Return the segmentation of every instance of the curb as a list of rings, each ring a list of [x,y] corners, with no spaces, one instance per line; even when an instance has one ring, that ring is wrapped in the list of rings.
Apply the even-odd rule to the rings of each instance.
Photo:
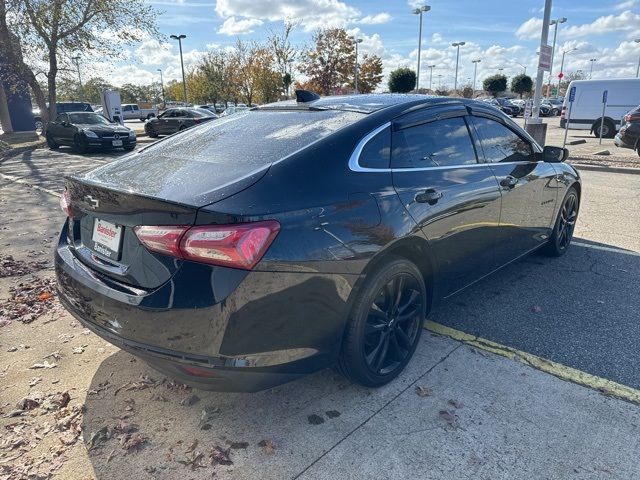
[[[0,152],[0,160],[2,160],[30,151],[43,147],[47,143],[43,140],[42,142],[35,144],[23,147],[11,148],[3,152]]]
[[[616,167],[610,167],[603,165],[596,165],[567,162],[572,166],[579,170],[595,171],[612,173],[633,174],[640,175],[640,168]]]

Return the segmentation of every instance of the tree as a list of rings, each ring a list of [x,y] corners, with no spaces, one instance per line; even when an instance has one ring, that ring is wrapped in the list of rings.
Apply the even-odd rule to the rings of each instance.
[[[525,74],[520,74],[512,78],[511,83],[511,91],[519,94],[521,99],[523,94],[527,93],[531,93],[533,86],[533,79]]]
[[[330,28],[318,31],[313,35],[314,48],[304,53],[300,68],[301,72],[307,75],[310,79],[309,83],[317,87],[317,92],[326,95],[332,94],[338,89],[349,83],[353,79],[355,63],[355,52],[354,43],[343,28]]]
[[[358,91],[361,93],[370,93],[374,91],[381,82],[383,77],[382,72],[383,67],[382,60],[379,56],[365,54],[363,58],[362,62],[359,66],[358,79]]]
[[[244,42],[238,39],[233,50],[231,66],[233,82],[236,86],[238,95],[248,106],[255,102],[269,102],[277,99],[282,86],[280,75],[273,68],[273,56],[267,48],[255,42]]]
[[[208,53],[201,59],[196,68],[204,80],[203,93],[207,100],[216,103],[221,100],[226,102],[233,98],[237,98],[237,96],[232,69],[232,59],[230,54],[224,50],[216,50]]]
[[[101,77],[95,77],[86,81],[83,86],[84,96],[85,101],[94,104],[100,104],[102,97],[102,92],[109,90],[113,90],[115,87]]]
[[[416,73],[410,69],[405,67],[403,68],[399,68],[391,72],[388,83],[389,90],[393,93],[406,93],[412,91],[416,85]]]
[[[461,91],[462,97],[467,98],[473,98],[474,92],[473,87],[470,85],[465,85],[462,89]]]
[[[269,48],[272,54],[277,72],[281,75],[282,88],[287,97],[289,94],[289,89],[292,82],[292,72],[293,64],[298,56],[299,52],[291,45],[289,37],[296,24],[285,20],[283,31],[279,33],[277,32],[271,32],[267,42]]]
[[[155,24],[158,12],[144,0],[0,0],[0,42],[8,62],[17,76],[27,82],[41,111],[44,122],[55,115],[57,96],[56,81],[59,71],[72,66],[71,58],[79,53],[94,54],[108,58],[119,58],[123,53],[122,44],[131,44],[148,35],[156,38],[160,37]],[[36,77],[39,72],[38,64],[46,64],[44,75],[47,79],[47,98]],[[20,43],[25,52],[20,52]],[[109,35],[102,34],[109,31]]]
[[[501,74],[497,74],[486,78],[483,82],[483,86],[484,90],[489,92],[495,97],[499,93],[505,91],[507,88],[507,77]]]

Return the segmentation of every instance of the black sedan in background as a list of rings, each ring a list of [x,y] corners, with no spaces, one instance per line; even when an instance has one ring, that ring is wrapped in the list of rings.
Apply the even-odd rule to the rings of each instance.
[[[133,130],[114,122],[99,114],[92,112],[70,112],[60,114],[51,122],[47,124],[45,137],[48,145],[51,149],[56,149],[61,145],[68,145],[73,147],[80,153],[85,153],[92,148],[108,149],[123,148],[128,151],[134,149],[136,145],[136,137]]]
[[[581,186],[578,172],[564,162],[566,149],[540,145],[503,113],[483,102],[418,95],[363,95],[320,98],[306,91],[297,91],[299,99],[262,106],[227,119],[198,126],[94,170],[68,178],[61,205],[67,216],[54,257],[60,300],[83,324],[110,342],[145,359],[158,370],[192,384],[215,390],[260,390],[335,364],[351,380],[373,388],[391,381],[404,369],[418,346],[426,313],[440,302],[512,261],[539,249],[558,257],[569,249],[579,209]]]
[[[208,109],[193,107],[195,108],[182,107],[180,108],[172,108],[168,109],[157,117],[148,120],[145,124],[145,130],[148,136],[154,138],[160,135],[166,135],[176,133],[192,126],[210,121],[218,118],[217,115]]]
[[[640,156],[640,106],[639,106],[626,114],[623,118],[621,127],[614,140],[617,147],[628,148],[637,151]]]

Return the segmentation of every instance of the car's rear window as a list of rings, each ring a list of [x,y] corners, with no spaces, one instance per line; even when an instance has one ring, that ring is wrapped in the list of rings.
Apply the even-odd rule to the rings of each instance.
[[[334,111],[266,111],[255,110],[239,113],[195,127],[150,147],[146,151],[159,158],[184,161],[188,159],[203,162],[221,164],[229,163],[260,167],[278,160],[326,136],[363,118],[363,114],[352,112]]]

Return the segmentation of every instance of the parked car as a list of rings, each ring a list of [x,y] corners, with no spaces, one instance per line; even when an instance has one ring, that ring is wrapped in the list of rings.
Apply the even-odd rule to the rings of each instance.
[[[198,105],[197,108],[199,108],[207,110],[211,112],[218,118],[216,106],[214,105]]]
[[[58,114],[68,112],[84,112],[82,111],[90,112],[94,111],[91,104],[84,102],[56,102],[56,113]],[[44,128],[44,125],[41,117],[41,113],[39,109],[33,109],[36,131],[42,132]]]
[[[158,116],[158,107],[145,108],[141,108],[138,104],[123,104],[121,109],[122,115],[123,120],[132,119],[138,119],[142,121]]]
[[[551,116],[560,116],[562,109],[563,100],[556,98],[546,98],[541,101],[545,104],[549,106]]]
[[[575,80],[571,82],[568,91],[575,87],[575,98],[571,107],[571,116],[568,127],[570,129],[588,130],[596,137],[600,137],[600,128],[602,124],[602,136],[606,138],[613,138],[621,125],[621,118],[630,110],[640,104],[640,78],[634,79]],[[569,112],[569,96],[564,99],[561,115],[560,126],[565,129]],[[608,92],[603,123],[603,96],[604,90]]]
[[[236,106],[228,106],[221,115],[222,116],[227,116],[248,111],[251,108],[244,105],[240,105]]]
[[[623,118],[621,127],[614,140],[617,147],[626,148],[636,150],[640,156],[640,105],[626,114]]]
[[[556,257],[568,250],[579,209],[581,181],[574,167],[564,163],[568,150],[539,144],[506,115],[483,102],[421,95],[360,95],[320,98],[310,92],[298,91],[298,99],[270,104],[220,122],[209,122],[154,144],[132,156],[68,178],[61,205],[67,216],[54,257],[60,301],[81,323],[110,342],[142,358],[164,373],[187,383],[214,390],[261,390],[334,364],[352,381],[375,388],[392,380],[404,369],[418,346],[426,313],[447,297],[530,252],[540,249]]]
[[[165,135],[172,134],[198,124],[216,119],[217,117],[214,113],[206,109],[185,107],[183,108],[172,108],[165,111],[157,117],[147,120],[145,124],[145,131],[149,137],[155,138],[161,135]]]
[[[487,98],[482,100],[497,109],[512,117],[516,117],[521,109],[515,105],[511,104],[511,102],[501,101],[501,99],[493,98]]]
[[[93,148],[107,149],[120,148],[129,151],[134,149],[136,145],[136,135],[132,130],[117,123],[113,123],[105,117],[93,112],[71,112],[59,114],[52,122],[47,123],[45,138],[50,149],[56,149],[61,145],[68,145],[73,147],[80,153],[84,153]]]

